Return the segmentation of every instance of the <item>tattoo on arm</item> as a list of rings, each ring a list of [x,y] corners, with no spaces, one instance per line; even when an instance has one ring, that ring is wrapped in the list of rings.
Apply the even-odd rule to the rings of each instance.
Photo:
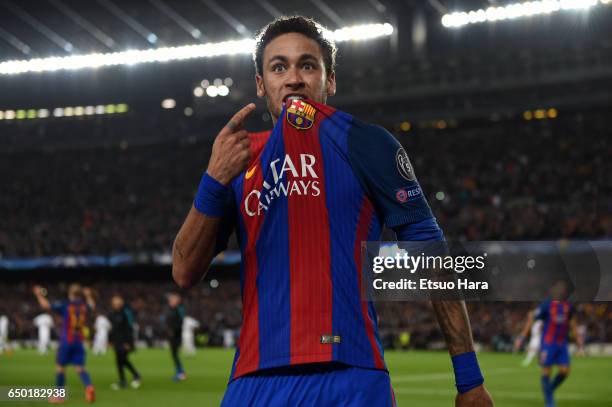
[[[465,304],[463,301],[432,301],[439,325],[444,335],[449,351],[452,356],[463,353],[473,351],[473,345],[472,334]]]

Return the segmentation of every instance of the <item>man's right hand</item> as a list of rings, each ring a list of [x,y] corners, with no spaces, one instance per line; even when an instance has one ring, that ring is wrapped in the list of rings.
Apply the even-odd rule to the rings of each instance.
[[[237,112],[223,128],[216,137],[212,148],[212,152],[207,171],[209,175],[223,185],[227,185],[247,167],[251,158],[250,149],[250,142],[248,138],[248,132],[242,128],[246,117],[255,110],[255,103],[250,103]]]

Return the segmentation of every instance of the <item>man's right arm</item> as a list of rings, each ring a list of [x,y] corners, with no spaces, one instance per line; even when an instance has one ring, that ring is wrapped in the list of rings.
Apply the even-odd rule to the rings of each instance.
[[[516,339],[514,345],[514,350],[517,351],[520,349],[528,335],[531,328],[535,320],[535,316],[536,312],[531,310],[528,314],[527,319],[519,335]]]
[[[33,291],[41,308],[46,311],[51,311],[51,306],[49,302],[45,297],[43,293],[42,287],[38,286],[34,287]]]
[[[194,204],[191,208],[175,239],[173,246],[173,279],[182,288],[192,287],[204,277],[216,253],[217,239],[221,223],[221,216],[214,206],[223,205],[219,197],[230,192],[224,191],[235,177],[244,171],[250,160],[250,145],[247,132],[243,128],[244,120],[255,108],[255,104],[251,103],[235,114],[217,136],[214,143],[207,171],[204,177]]]
[[[189,288],[196,284],[205,274],[214,256],[214,251],[216,244],[220,221],[220,217],[210,217],[201,213],[193,206],[192,206],[183,225],[180,229],[173,244],[173,277],[176,283],[182,288]]]

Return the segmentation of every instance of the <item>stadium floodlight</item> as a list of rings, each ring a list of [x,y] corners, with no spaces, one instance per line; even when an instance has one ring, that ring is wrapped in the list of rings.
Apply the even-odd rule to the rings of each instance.
[[[64,112],[63,108],[55,108],[53,112],[53,116],[56,117],[62,117],[64,116]]]
[[[162,108],[167,109],[172,109],[176,106],[176,102],[174,99],[168,98],[169,99],[164,99],[161,104]]]
[[[193,93],[195,97],[202,97],[204,94],[204,89],[202,87],[198,86],[195,89],[194,87]]]
[[[602,4],[612,3],[612,0],[542,0],[540,1],[529,1],[522,3],[516,3],[498,7],[493,7],[465,12],[456,12],[444,15],[441,20],[443,26],[450,28],[456,28],[471,24],[508,20],[524,17],[547,14],[564,10],[583,10],[588,9],[594,6],[599,2]]]
[[[216,97],[218,94],[218,89],[215,85],[211,85],[206,88],[206,94],[210,97]]]
[[[0,109],[0,120],[3,120],[4,118],[4,111],[1,111]]]
[[[102,105],[97,105],[95,108],[95,113],[98,114],[104,114],[105,112],[105,107]]]
[[[226,77],[223,82],[224,85],[228,87],[231,87],[233,84],[233,79],[230,77]]]
[[[8,110],[6,111],[5,112],[5,119],[8,120],[14,120],[16,115],[14,110]]]
[[[48,118],[49,116],[49,111],[50,110],[42,108],[44,109],[39,109],[37,114],[38,116],[38,118]]]
[[[85,115],[93,115],[95,113],[95,109],[94,106],[86,106],[84,111]]]
[[[342,28],[329,33],[331,38],[333,38],[336,42],[357,41],[371,39],[390,35],[393,33],[394,29],[392,25],[388,23],[376,24],[362,25]]]
[[[229,93],[229,89],[228,87],[224,85],[221,85],[217,87],[218,95],[223,97],[228,95]]]
[[[100,53],[60,57],[38,58],[26,60],[12,60],[0,62],[0,75],[20,74],[31,72],[49,72],[61,70],[74,70],[124,65],[132,65],[143,63],[163,62],[244,54],[252,54],[255,46],[255,39],[244,39],[221,42],[170,47],[153,48],[140,50],[132,50],[110,53]],[[328,36],[339,42],[364,40],[391,35],[395,29],[388,23],[383,24],[371,24],[347,27],[327,32]]]

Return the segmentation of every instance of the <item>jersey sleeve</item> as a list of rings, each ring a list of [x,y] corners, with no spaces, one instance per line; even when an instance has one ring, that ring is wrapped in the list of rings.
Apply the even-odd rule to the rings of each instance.
[[[396,139],[382,127],[363,123],[355,119],[348,136],[348,155],[350,164],[357,178],[376,208],[377,212],[384,220],[386,226],[395,229],[400,226],[415,224],[425,221],[425,225],[435,219],[418,182],[406,151]]]
[[[547,318],[548,314],[549,306],[548,307],[549,303],[550,302],[546,301],[542,303],[541,303],[536,310],[534,317],[535,320],[543,320]]]
[[[127,321],[128,324],[130,328],[132,328],[134,324],[134,317],[132,312],[130,308],[126,307],[125,306],[124,310]]]

